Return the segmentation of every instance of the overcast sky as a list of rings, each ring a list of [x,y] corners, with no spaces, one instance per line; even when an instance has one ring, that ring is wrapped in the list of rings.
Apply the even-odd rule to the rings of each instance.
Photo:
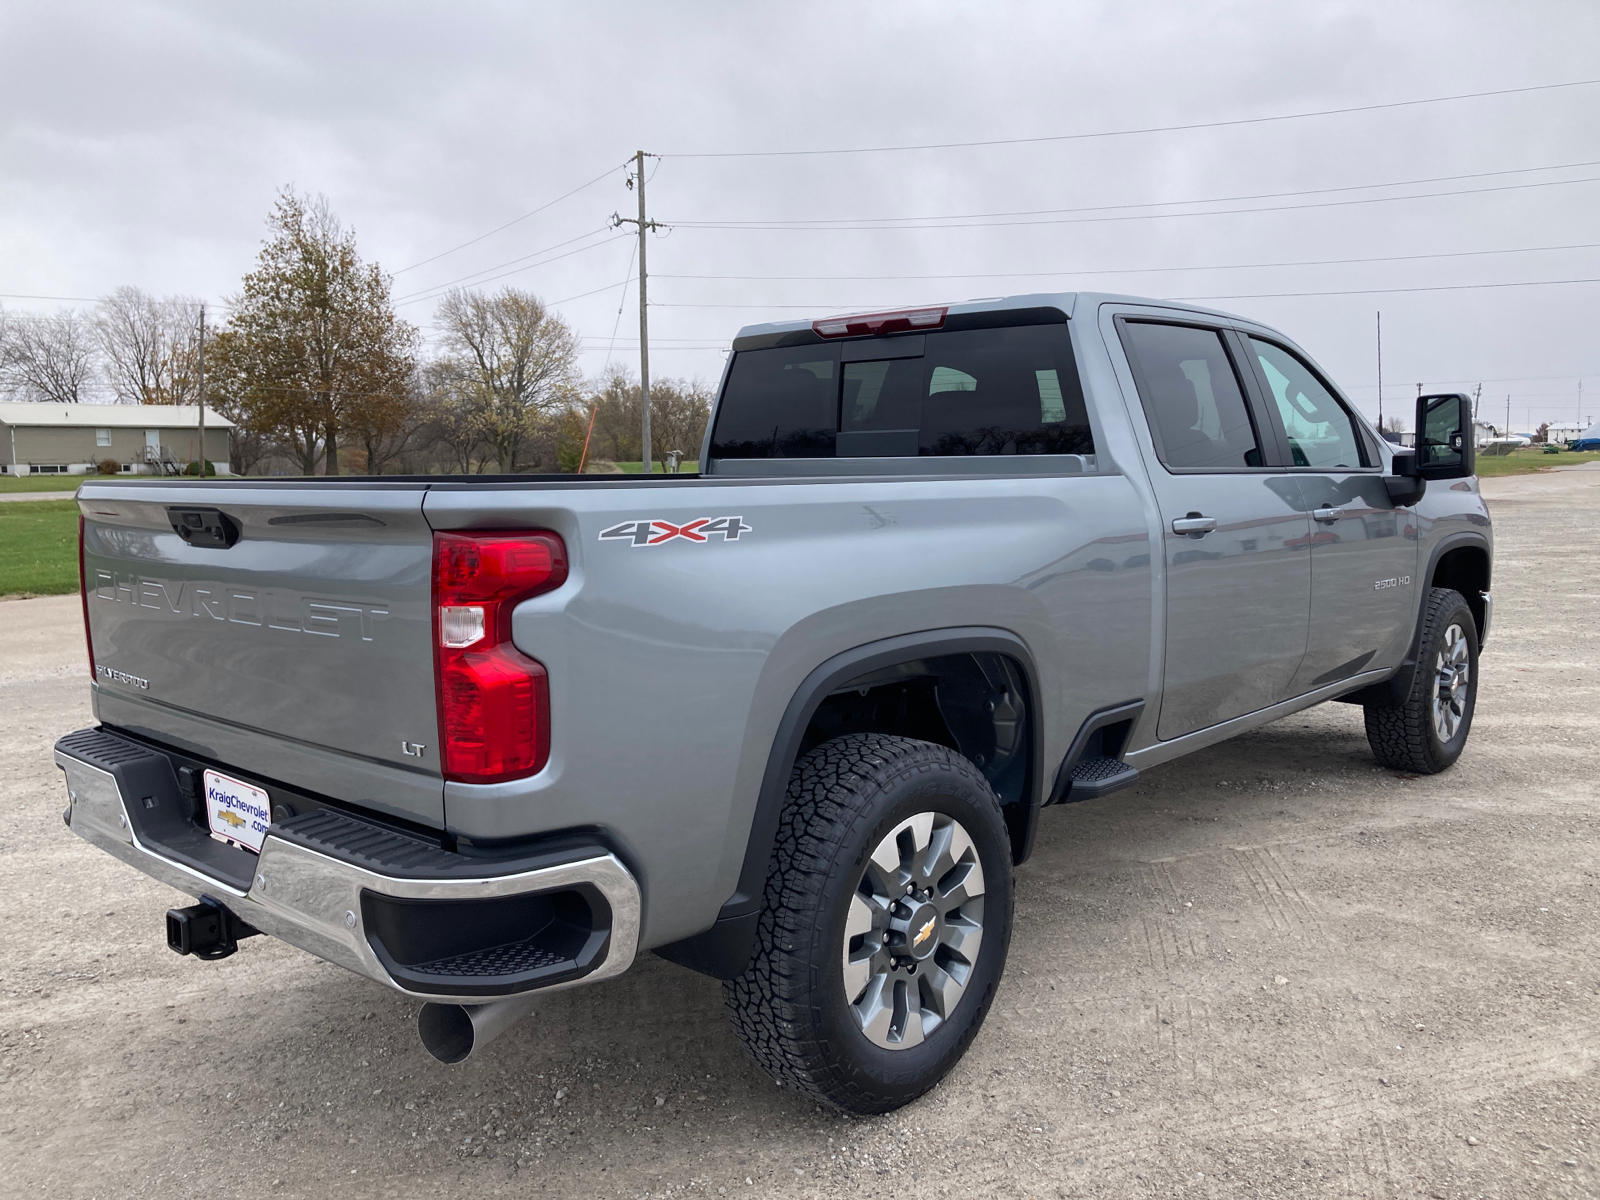
[[[1374,312],[1383,310],[1385,408],[1408,411],[1416,386],[1484,386],[1484,414],[1501,423],[1510,393],[1513,428],[1579,417],[1578,379],[1587,375],[1583,416],[1600,415],[1600,281],[1600,262],[1600,86],[1580,86],[1289,120],[994,146],[848,154],[700,157],[734,152],[825,150],[1032,138],[1211,123],[1600,79],[1600,3],[1236,3],[527,4],[267,3],[240,5],[6,0],[0,21],[0,305],[39,312],[57,303],[13,296],[96,297],[121,284],[222,300],[251,266],[275,192],[284,185],[326,195],[368,256],[393,274],[402,314],[427,330],[438,288],[467,276],[530,289],[553,303],[585,338],[584,368],[637,361],[637,293],[628,279],[634,243],[604,227],[614,210],[634,211],[621,164],[638,148],[648,151],[650,214],[672,228],[650,242],[652,373],[716,379],[725,346],[741,324],[844,310],[1028,292],[1086,289],[1193,298],[1279,326],[1306,347],[1369,413],[1377,411]],[[598,177],[593,186],[462,249],[434,258]],[[883,227],[882,218],[948,218],[903,227]],[[793,223],[831,220],[856,228],[799,228]]]

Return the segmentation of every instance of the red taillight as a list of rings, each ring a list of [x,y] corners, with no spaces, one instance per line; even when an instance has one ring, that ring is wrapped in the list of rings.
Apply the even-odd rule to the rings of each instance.
[[[80,571],[80,591],[84,624],[85,644],[89,661],[91,680],[95,680],[97,676],[89,619],[87,574],[85,568],[85,521],[80,513],[78,536],[78,559]]]
[[[833,317],[813,320],[813,330],[820,336],[826,338],[883,334],[941,327],[947,314],[947,306],[935,307]]]
[[[446,780],[487,784],[536,773],[548,760],[550,744],[548,679],[543,665],[521,654],[511,643],[510,613],[518,602],[561,585],[568,575],[564,544],[553,532],[529,533],[435,533],[433,582],[435,645],[442,769]]]

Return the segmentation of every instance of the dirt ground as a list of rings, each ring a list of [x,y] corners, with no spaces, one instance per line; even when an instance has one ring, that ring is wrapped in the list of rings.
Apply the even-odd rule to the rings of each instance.
[[[0,799],[0,1195],[36,1197],[741,1196],[1600,1196],[1594,1129],[1600,1121],[1600,754],[1600,642],[1596,622],[1600,469],[1487,482],[1497,530],[1496,623],[1485,654],[1474,737],[1459,765],[1438,778],[1402,778],[1373,765],[1356,708],[1332,703],[1147,774],[1135,791],[1046,813],[1035,858],[1022,869],[1009,971],[987,1024],[964,1063],[926,1099],[885,1119],[849,1119],[802,1101],[756,1072],[724,1021],[718,984],[647,955],[618,981],[550,996],[532,1019],[500,1038],[484,1062],[441,1067],[416,1042],[414,1003],[264,938],[217,965],[176,957],[163,946],[162,913],[180,897],[69,835],[51,743],[90,720],[76,596],[0,604],[0,728],[8,764]]]

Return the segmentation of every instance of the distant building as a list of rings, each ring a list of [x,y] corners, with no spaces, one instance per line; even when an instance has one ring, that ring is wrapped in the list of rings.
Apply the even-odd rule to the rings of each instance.
[[[1582,437],[1587,426],[1574,423],[1550,423],[1547,428],[1546,435],[1549,443],[1556,444],[1564,444]]]
[[[199,454],[198,406],[0,402],[0,471],[7,475],[92,473],[105,460],[114,460],[123,474],[180,474]],[[208,408],[205,415],[205,457],[221,475],[229,473],[233,424]]]

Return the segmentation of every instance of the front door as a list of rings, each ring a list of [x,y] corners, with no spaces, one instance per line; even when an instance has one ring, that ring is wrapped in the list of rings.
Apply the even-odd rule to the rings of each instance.
[[[1146,453],[1163,525],[1166,590],[1165,679],[1156,735],[1164,741],[1261,709],[1286,698],[1306,648],[1310,590],[1310,520],[1304,510],[1297,481],[1284,468],[1265,466],[1260,415],[1252,409],[1228,340],[1220,330],[1202,325],[1121,317],[1116,323],[1139,393],[1150,436]]]
[[[1362,435],[1348,409],[1304,359],[1284,346],[1252,335],[1247,341],[1262,390],[1270,397],[1271,412],[1287,445],[1312,529],[1310,626],[1306,653],[1291,687],[1295,695],[1307,693],[1370,669],[1395,665],[1408,648],[1416,603],[1418,542],[1414,510],[1394,506],[1385,488],[1378,453]]]

